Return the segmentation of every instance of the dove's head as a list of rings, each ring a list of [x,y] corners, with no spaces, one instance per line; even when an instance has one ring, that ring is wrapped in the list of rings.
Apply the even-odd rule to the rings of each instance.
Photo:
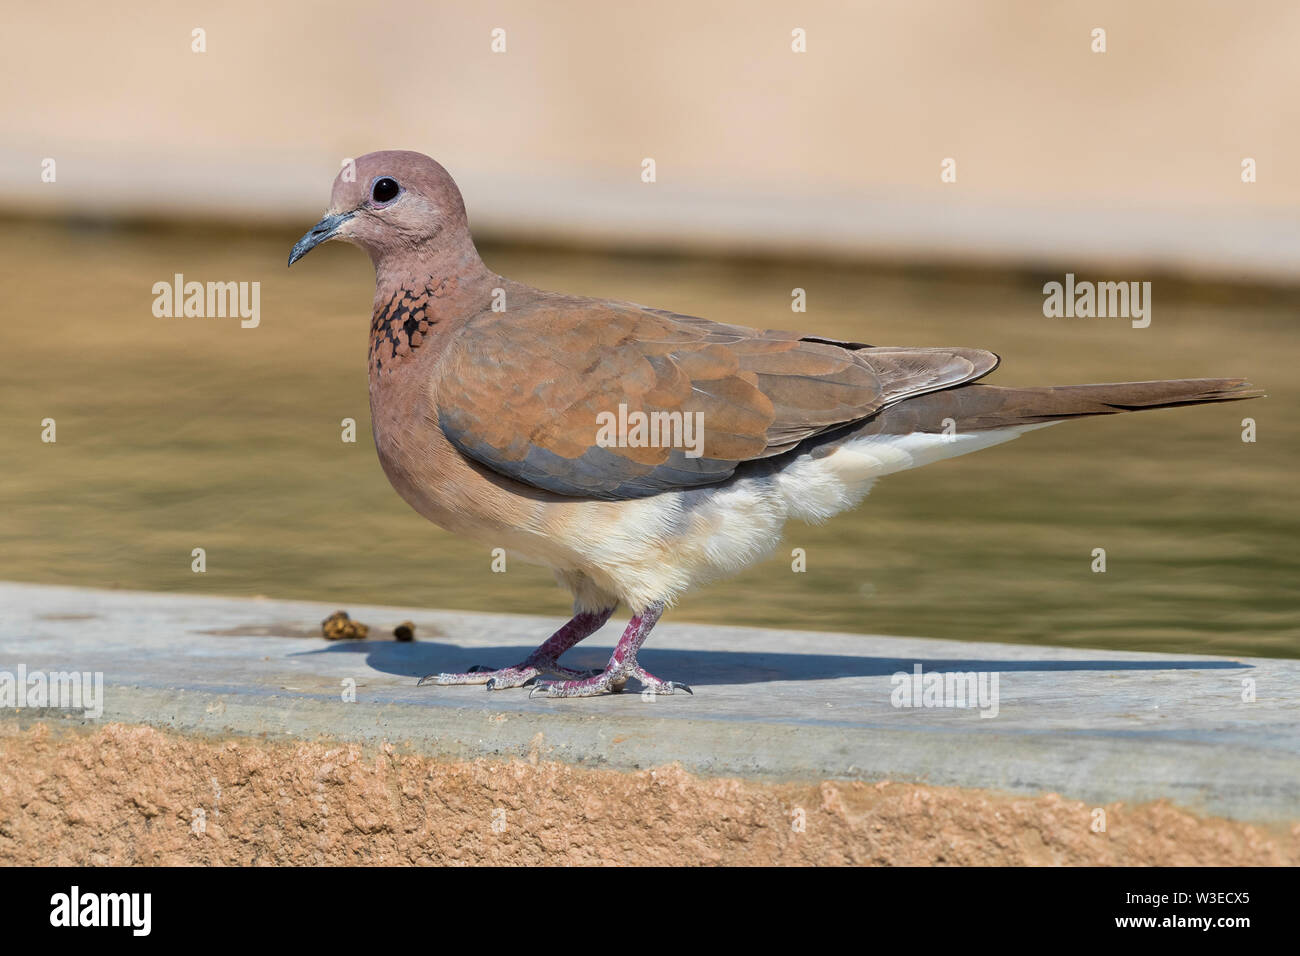
[[[376,265],[410,254],[425,258],[436,253],[467,254],[476,258],[459,189],[447,171],[432,159],[418,152],[393,150],[369,153],[345,164],[334,181],[329,208],[321,220],[294,245],[288,261],[291,265],[320,243],[336,238],[364,247]]]

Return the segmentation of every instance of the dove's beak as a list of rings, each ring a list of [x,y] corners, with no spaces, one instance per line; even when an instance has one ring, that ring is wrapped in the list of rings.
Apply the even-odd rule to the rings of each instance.
[[[337,235],[342,226],[354,216],[354,211],[331,215],[327,214],[293,246],[287,264],[291,266],[315,247]]]

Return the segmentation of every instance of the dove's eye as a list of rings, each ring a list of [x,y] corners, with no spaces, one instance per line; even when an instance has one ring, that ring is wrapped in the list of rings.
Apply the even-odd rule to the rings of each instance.
[[[391,201],[399,194],[401,187],[394,179],[387,177],[381,177],[374,182],[372,189],[372,199],[377,203],[386,203]]]

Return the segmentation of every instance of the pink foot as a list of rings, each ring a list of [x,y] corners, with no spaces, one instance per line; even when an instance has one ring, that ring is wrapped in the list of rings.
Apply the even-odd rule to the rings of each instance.
[[[525,661],[512,667],[497,669],[476,665],[465,672],[432,674],[421,677],[416,686],[432,685],[443,686],[470,685],[484,685],[487,690],[497,690],[523,686],[530,683],[543,673],[568,678],[574,681],[586,679],[600,672],[571,668],[557,663],[560,655],[600,628],[612,614],[613,608],[605,610],[579,613],[532,653]]]
[[[636,661],[636,654],[664,610],[662,603],[657,603],[630,620],[604,671],[581,679],[560,681],[536,681],[530,692],[529,697],[545,696],[557,698],[598,696],[607,693],[621,693],[630,677],[637,679],[646,691],[658,695],[669,695],[679,690],[690,694],[694,693],[687,685],[659,679],[642,668]]]

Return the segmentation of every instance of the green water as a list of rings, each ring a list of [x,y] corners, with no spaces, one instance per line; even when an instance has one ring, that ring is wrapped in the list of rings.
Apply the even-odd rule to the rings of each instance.
[[[1264,401],[1096,419],[1060,425],[991,450],[883,480],[860,509],[816,529],[793,523],[778,554],[740,576],[688,596],[669,619],[1140,650],[1297,656],[1298,411],[1296,294],[1187,286],[1155,278],[1151,327],[1134,331],[1124,319],[1044,319],[1041,286],[1051,275],[1006,276],[788,263],[621,257],[489,247],[483,257],[504,274],[544,287],[623,298],[729,322],[789,328],[886,345],[963,345],[990,348],[1004,357],[992,383],[1035,384],[1243,375],[1270,389]],[[18,222],[2,232],[4,377],[0,380],[0,578],[93,586],[312,599],[563,614],[567,600],[545,570],[516,564],[493,575],[487,550],[424,523],[389,489],[370,444],[365,356],[372,283],[369,261],[356,249],[330,244],[287,272],[284,261],[296,234],[78,229]],[[261,325],[241,330],[237,319],[159,319],[152,314],[152,285],[181,272],[187,279],[261,281]],[[340,420],[357,419],[357,443],[340,442]],[[1258,442],[1240,441],[1244,416],[1258,421]],[[807,289],[808,312],[790,312],[794,287]],[[207,573],[191,572],[191,550],[206,549]],[[1093,548],[1107,550],[1107,573],[1091,571]],[[40,441],[44,418],[57,421],[57,443]],[[806,551],[807,573],[792,572],[790,550]]]

